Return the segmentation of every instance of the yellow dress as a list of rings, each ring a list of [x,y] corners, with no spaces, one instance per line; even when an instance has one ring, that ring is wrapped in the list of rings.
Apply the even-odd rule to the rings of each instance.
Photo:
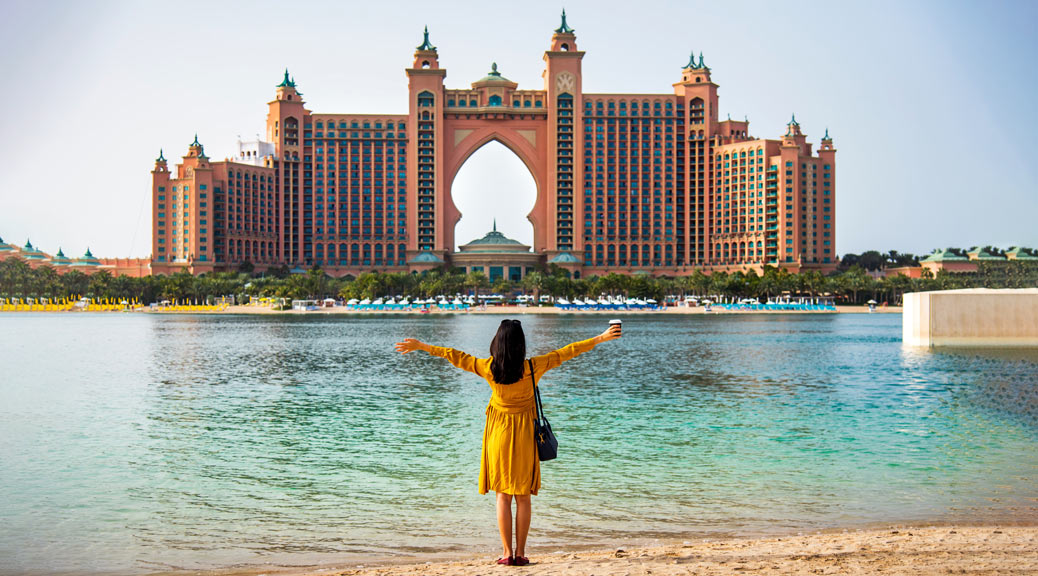
[[[515,383],[504,385],[495,382],[490,367],[492,358],[477,358],[452,348],[432,346],[430,353],[448,360],[457,367],[475,374],[485,379],[491,387],[492,395],[487,408],[479,480],[479,493],[484,494],[489,491],[518,495],[537,494],[540,487],[540,465],[534,438],[535,398],[526,361],[523,377]],[[594,339],[587,339],[532,359],[535,380],[539,383],[543,373],[595,347]]]

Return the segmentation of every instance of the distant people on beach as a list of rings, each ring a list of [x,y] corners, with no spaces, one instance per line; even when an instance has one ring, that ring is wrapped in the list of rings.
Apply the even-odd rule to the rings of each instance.
[[[531,495],[536,495],[540,488],[540,465],[534,431],[536,416],[535,389],[546,372],[606,341],[615,340],[621,336],[621,326],[614,325],[598,336],[570,344],[557,350],[526,360],[526,340],[520,321],[507,319],[502,321],[490,345],[490,358],[478,358],[451,348],[430,345],[410,337],[394,345],[396,350],[404,354],[417,350],[447,359],[457,367],[483,377],[491,387],[491,397],[486,414],[478,488],[481,495],[491,491],[497,492],[497,517],[503,552],[497,564],[521,566],[530,564],[526,554],[526,543],[532,516]],[[516,503],[515,526],[515,544],[513,548],[512,505],[514,499]]]

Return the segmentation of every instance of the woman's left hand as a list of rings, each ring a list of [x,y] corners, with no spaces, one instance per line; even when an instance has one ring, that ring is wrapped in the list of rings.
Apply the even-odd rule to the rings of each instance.
[[[596,343],[600,343],[617,339],[621,337],[621,325],[610,325],[610,327],[603,333],[596,337]]]
[[[395,350],[403,354],[418,350],[428,351],[430,346],[414,338],[406,338],[403,342],[399,342],[394,345]]]

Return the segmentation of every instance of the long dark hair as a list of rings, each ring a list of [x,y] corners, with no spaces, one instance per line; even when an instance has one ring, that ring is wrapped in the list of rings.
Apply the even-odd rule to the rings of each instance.
[[[525,336],[520,321],[507,319],[502,321],[497,332],[490,345],[491,363],[491,373],[496,383],[503,384],[513,384],[522,378],[524,369],[523,365],[526,354],[526,345]]]

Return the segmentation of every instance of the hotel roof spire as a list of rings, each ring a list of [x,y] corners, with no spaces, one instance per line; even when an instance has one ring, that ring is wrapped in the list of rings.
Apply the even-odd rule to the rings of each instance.
[[[294,78],[290,78],[288,69],[286,68],[284,72],[284,76],[282,82],[275,87],[281,88],[286,87],[295,88]]]
[[[160,147],[160,154],[158,158],[157,157],[156,162],[164,162],[167,160],[164,158],[163,151]],[[196,138],[197,140],[197,135]]]
[[[571,34],[575,32],[575,30],[569,27],[566,20],[566,14],[563,8],[561,16],[561,23],[560,27],[554,30],[555,33],[567,34]]]
[[[436,47],[432,45],[429,39],[429,33],[427,25],[424,27],[423,43],[416,48],[419,50],[424,50],[435,51]]]
[[[797,121],[794,113],[792,116],[790,121],[787,125],[787,132],[785,136],[789,137],[796,136],[803,136],[800,125]]]
[[[697,68],[705,69],[706,68],[704,61],[703,53],[701,51],[699,57],[699,62]]]
[[[688,64],[683,68],[688,69],[697,69],[698,67],[696,63],[695,55],[695,51],[692,50]]]

